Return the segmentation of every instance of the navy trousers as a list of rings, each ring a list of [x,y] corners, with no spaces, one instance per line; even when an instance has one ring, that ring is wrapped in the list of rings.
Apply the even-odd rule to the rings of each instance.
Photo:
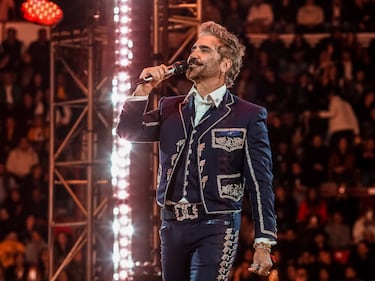
[[[206,215],[196,219],[180,221],[163,219],[160,229],[161,249],[161,258],[163,277],[163,281],[224,281],[228,280],[228,275],[234,261],[238,244],[238,236],[240,228],[241,216],[239,212],[235,214],[221,215]]]

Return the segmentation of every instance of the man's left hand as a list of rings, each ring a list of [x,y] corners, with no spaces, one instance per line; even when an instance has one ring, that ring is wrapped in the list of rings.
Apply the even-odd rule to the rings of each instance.
[[[249,271],[257,274],[263,276],[267,276],[270,274],[270,270],[273,264],[270,253],[270,249],[258,248],[256,246],[253,258],[253,262],[250,267]]]

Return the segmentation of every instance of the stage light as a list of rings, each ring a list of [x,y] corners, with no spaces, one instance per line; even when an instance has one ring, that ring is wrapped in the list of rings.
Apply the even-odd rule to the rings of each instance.
[[[28,21],[38,24],[47,26],[56,25],[62,20],[63,16],[63,12],[61,8],[55,3],[45,0],[28,0],[22,3],[21,8],[21,12],[23,17]]]
[[[123,281],[128,280],[133,274],[134,263],[132,259],[132,237],[134,233],[134,229],[132,225],[131,208],[128,201],[129,193],[129,178],[130,154],[132,147],[130,142],[120,138],[116,134],[116,130],[112,130],[113,140],[112,156],[111,154],[112,165],[111,169],[112,173],[113,195],[118,202],[114,208],[113,212],[114,216],[113,228],[114,234],[113,257],[114,269],[113,280]],[[114,49],[116,69],[112,82],[112,95],[111,99],[113,103],[113,124],[116,126],[124,102],[130,94],[131,83],[130,81],[129,68],[132,58],[132,48],[133,44],[131,38],[131,12],[130,1],[124,0],[114,0],[114,14],[113,18],[115,26],[115,51]]]

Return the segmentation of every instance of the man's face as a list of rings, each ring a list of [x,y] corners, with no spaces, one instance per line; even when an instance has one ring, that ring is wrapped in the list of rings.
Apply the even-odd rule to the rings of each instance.
[[[219,77],[222,70],[222,66],[221,64],[222,60],[220,54],[218,53],[218,49],[221,45],[219,41],[216,37],[209,35],[201,35],[198,39],[192,48],[190,55],[188,59],[189,66],[186,72],[186,77],[196,83],[202,81],[215,77]]]

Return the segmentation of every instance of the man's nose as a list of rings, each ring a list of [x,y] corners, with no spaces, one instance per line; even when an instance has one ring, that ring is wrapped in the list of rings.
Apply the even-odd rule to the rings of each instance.
[[[197,48],[192,50],[191,49],[190,56],[189,57],[197,59],[195,58],[198,58],[199,54],[199,49]]]
[[[192,54],[188,57],[187,62],[188,64],[197,62],[197,60],[198,60],[196,55]]]

